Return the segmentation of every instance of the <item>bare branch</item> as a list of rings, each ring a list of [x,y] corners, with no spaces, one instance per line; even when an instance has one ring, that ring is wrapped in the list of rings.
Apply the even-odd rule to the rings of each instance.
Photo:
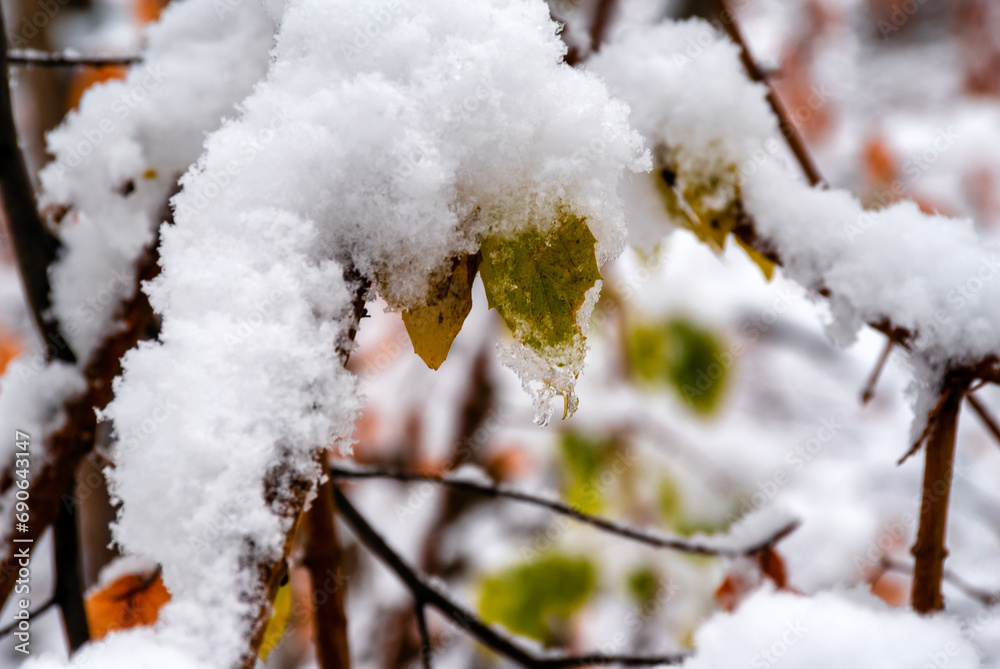
[[[562,502],[523,492],[494,486],[485,485],[454,477],[405,472],[382,468],[360,469],[349,469],[331,466],[330,473],[334,479],[389,479],[406,482],[428,482],[490,497],[507,499],[541,507],[597,528],[603,531],[658,548],[663,548],[696,555],[730,557],[750,556],[755,555],[778,542],[792,532],[797,526],[797,522],[789,523],[759,542],[741,549],[718,548],[707,544],[653,534],[618,524],[606,519],[587,514]]]
[[[989,411],[972,393],[966,395],[966,400],[986,426],[989,431],[1000,445],[1000,427],[995,418],[991,415]]]
[[[866,404],[873,398],[875,387],[894,346],[895,343],[890,337],[886,342],[885,346],[872,371],[866,383],[861,395],[861,400],[862,404]]]
[[[423,601],[417,600],[414,603],[414,610],[421,642],[420,653],[423,669],[432,669],[432,649],[431,642],[426,620],[426,606]]]
[[[53,53],[27,49],[25,50],[10,50],[7,59],[8,64],[16,66],[59,67],[88,67],[97,68],[129,66],[142,61],[142,57],[137,55],[127,56],[86,56],[69,52]]]
[[[537,657],[510,638],[487,625],[471,611],[456,603],[421,576],[398,555],[367,522],[335,484],[333,490],[335,507],[340,515],[351,527],[358,539],[398,576],[410,590],[416,601],[432,606],[457,624],[479,642],[521,666],[530,669],[553,669],[594,665],[651,666],[680,664],[689,656],[685,653],[659,656],[616,656],[597,653],[589,655]]]
[[[50,313],[51,300],[48,268],[55,262],[61,245],[58,239],[45,225],[37,208],[34,190],[19,144],[14,117],[9,78],[7,49],[5,39],[0,52],[0,70],[4,80],[0,88],[0,185],[10,233],[28,303],[39,331],[48,349],[48,357],[75,363],[75,356],[62,334],[58,322]],[[0,35],[6,35],[5,23],[0,15]]]
[[[945,541],[948,506],[951,487],[957,423],[962,399],[969,385],[969,380],[951,380],[943,388],[941,406],[927,440],[920,518],[917,540],[911,551],[915,558],[912,599],[912,606],[915,611],[925,613],[944,608],[941,585],[947,551]]]
[[[749,76],[753,81],[763,84],[768,89],[767,101],[778,119],[780,130],[807,178],[812,186],[822,185],[824,181],[802,138],[767,77],[752,56],[733,12],[727,0],[719,0],[723,9],[721,22],[728,35],[739,46],[741,53],[741,60]]]

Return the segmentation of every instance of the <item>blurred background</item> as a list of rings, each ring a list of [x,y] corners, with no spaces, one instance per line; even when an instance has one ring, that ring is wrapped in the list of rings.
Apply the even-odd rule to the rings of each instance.
[[[605,287],[593,319],[588,364],[579,386],[580,408],[576,416],[541,429],[515,376],[496,361],[495,346],[507,333],[477,284],[473,311],[441,370],[431,371],[414,355],[400,318],[376,301],[362,324],[350,366],[361,379],[368,402],[355,430],[354,462],[435,474],[455,471],[554,496],[588,513],[684,536],[722,531],[746,516],[791,515],[803,524],[777,548],[781,564],[763,571],[746,561],[687,556],[644,547],[529,507],[421,484],[379,480],[347,484],[347,492],[390,544],[485,617],[544,646],[613,652],[665,652],[690,647],[692,631],[715,611],[732,608],[757,587],[782,587],[805,593],[838,587],[869,589],[891,606],[906,606],[922,468],[919,457],[897,466],[910,441],[909,372],[902,352],[893,350],[868,404],[860,398],[886,342],[868,330],[848,350],[833,347],[823,330],[827,309],[778,273],[770,283],[738,248],[718,256],[689,234],[664,228],[664,241],[652,251],[630,251],[603,269]],[[852,190],[869,208],[913,198],[924,210],[971,218],[987,241],[1000,233],[1000,4],[986,0],[733,0],[743,32],[831,186]],[[986,657],[1000,667],[1000,622],[988,607],[1000,586],[1000,447],[971,410],[961,420],[949,534],[948,606]],[[104,55],[141,54],[143,27],[165,8],[167,0],[2,0],[10,47]],[[346,571],[330,580],[329,592],[345,587],[353,664],[367,669],[416,666],[419,643],[409,592],[342,527]],[[595,33],[609,41],[628,39],[629,30],[669,18],[719,17],[716,0],[551,0],[551,9],[574,56],[585,64]],[[12,73],[22,143],[33,172],[46,162],[44,134],[73,109],[89,86],[124,74],[121,68],[17,68]],[[156,566],[117,563],[109,528],[115,513],[102,484],[99,456],[79,471],[85,581],[96,593],[120,576]],[[17,355],[38,355],[39,348],[4,232],[0,240],[0,370]],[[266,663],[274,668],[314,667],[310,580],[296,550],[292,564],[292,617],[289,630]],[[500,667],[506,665],[431,612],[429,621],[438,667]],[[35,620],[34,647],[65,654],[61,621],[54,610]],[[15,666],[21,661],[10,638],[0,640],[0,666]],[[986,387],[976,397],[1000,413],[1000,394]],[[158,595],[130,600],[139,620]],[[44,590],[47,568],[36,556],[33,583]]]

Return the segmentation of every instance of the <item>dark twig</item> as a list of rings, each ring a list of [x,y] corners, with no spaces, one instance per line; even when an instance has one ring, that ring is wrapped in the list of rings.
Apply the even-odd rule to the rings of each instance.
[[[861,394],[861,400],[862,404],[866,404],[871,400],[874,395],[875,387],[889,357],[895,342],[889,337],[886,342],[885,346],[872,371]]]
[[[56,67],[90,67],[95,68],[129,66],[142,61],[142,56],[85,56],[72,53],[53,53],[34,50],[10,50],[7,59],[7,64],[19,66]]]
[[[418,628],[421,643],[420,652],[421,660],[423,669],[432,669],[432,650],[431,641],[426,619],[426,603],[418,599],[414,603],[414,610]]]
[[[75,363],[75,357],[60,330],[59,324],[50,313],[51,300],[48,269],[55,262],[60,248],[60,241],[45,225],[37,208],[33,186],[18,141],[18,136],[14,118],[9,78],[7,49],[5,40],[0,51],[0,70],[4,80],[0,88],[0,189],[19,270],[31,312],[48,349],[48,357]],[[6,27],[0,15],[0,35],[6,35]]]
[[[615,523],[606,519],[584,513],[562,502],[519,491],[481,484],[458,478],[398,471],[382,468],[360,469],[348,469],[332,466],[330,472],[333,479],[390,479],[406,482],[429,482],[494,498],[502,498],[538,506],[616,535],[658,548],[665,548],[691,554],[709,556],[736,557],[755,555],[778,542],[792,532],[797,526],[797,522],[789,523],[766,538],[750,546],[739,549],[718,548],[705,544],[652,534]]]
[[[590,30],[591,44],[591,53],[597,53],[604,41],[611,21],[611,17],[615,8],[616,0],[598,0]]]
[[[769,80],[752,56],[732,10],[727,0],[719,0],[722,7],[721,23],[729,36],[740,48],[741,60],[749,76],[753,81],[763,84],[767,89],[767,101],[777,117],[780,129],[789,147],[792,151],[811,185],[816,186],[822,185],[824,181],[802,138]]]
[[[945,608],[941,588],[945,560],[948,553],[945,543],[948,506],[951,488],[957,423],[962,399],[971,381],[964,379],[952,379],[947,381],[942,391],[942,401],[926,444],[926,456],[918,533],[916,542],[911,551],[915,558],[912,598],[912,607],[916,612],[925,613]]]
[[[966,400],[985,425],[996,441],[1000,444],[1000,427],[995,418],[991,415],[989,411],[972,393],[966,395]]]
[[[537,657],[516,642],[487,625],[473,613],[455,602],[429,583],[401,558],[368,523],[335,484],[333,490],[335,507],[340,515],[351,527],[359,540],[397,575],[410,590],[416,601],[432,606],[457,624],[479,642],[521,666],[530,669],[554,669],[592,665],[650,666],[680,664],[689,656],[685,653],[660,656],[617,656],[598,653],[580,656],[563,656]]]
[[[55,590],[53,597],[61,609],[71,654],[91,639],[83,598],[84,586],[81,570],[81,555],[78,526],[76,516],[75,481],[71,481],[53,524],[55,581]]]

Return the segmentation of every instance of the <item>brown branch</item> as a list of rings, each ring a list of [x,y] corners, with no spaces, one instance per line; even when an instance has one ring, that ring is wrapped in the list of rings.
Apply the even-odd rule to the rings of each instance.
[[[620,656],[607,655],[598,653],[578,656],[560,656],[538,657],[513,640],[489,626],[469,610],[456,603],[421,576],[396,553],[369,524],[335,484],[333,492],[338,513],[352,529],[358,539],[402,580],[411,592],[417,606],[430,605],[457,624],[472,637],[495,652],[528,669],[553,669],[594,665],[649,666],[680,664],[689,656],[685,653],[650,657],[624,655]]]
[[[334,514],[331,480],[328,476],[326,481],[320,485],[317,496],[305,517],[308,532],[303,563],[311,575],[314,595],[320,590],[323,579],[332,574],[339,574],[342,567],[342,551],[338,540]],[[347,630],[347,620],[344,609],[343,588],[339,588],[321,601],[315,598],[314,617],[317,660],[320,669],[350,669],[350,657]]]
[[[802,138],[769,80],[752,56],[739,26],[735,15],[731,9],[727,0],[719,0],[722,7],[721,23],[729,36],[739,47],[741,60],[749,76],[753,81],[763,84],[767,89],[767,101],[778,120],[780,130],[811,185],[820,186],[824,181]]]
[[[598,0],[590,30],[591,44],[591,53],[597,53],[603,43],[607,33],[615,7],[615,0]]]
[[[48,271],[57,258],[61,245],[58,239],[45,225],[37,208],[33,186],[19,145],[10,87],[6,39],[0,51],[0,70],[4,80],[0,87],[0,190],[7,216],[7,221],[20,274],[29,306],[47,350],[47,357],[75,363],[75,356],[62,334],[58,322],[50,313],[51,301]],[[0,15],[0,36],[6,35],[5,23]]]
[[[996,441],[1000,444],[1000,426],[985,406],[971,393],[966,395],[966,400],[985,425]]]
[[[861,395],[861,400],[862,404],[866,404],[873,398],[875,387],[894,346],[895,343],[890,337],[886,342],[885,346],[872,371],[866,383]]]
[[[612,534],[647,545],[695,555],[729,557],[753,556],[765,550],[790,534],[798,526],[797,522],[789,523],[767,537],[749,546],[737,549],[717,548],[706,544],[653,534],[615,523],[606,519],[588,514],[561,502],[527,493],[494,486],[489,486],[458,478],[399,471],[384,468],[348,469],[332,466],[330,472],[332,477],[339,480],[358,479],[388,479],[406,482],[428,482],[493,498],[506,499],[541,507]]]
[[[37,542],[45,530],[54,522],[78,467],[93,449],[96,426],[95,408],[103,408],[112,399],[112,381],[121,371],[120,358],[143,337],[154,322],[153,313],[146,296],[138,287],[138,282],[152,279],[159,271],[154,242],[137,269],[136,295],[121,309],[120,320],[125,324],[94,355],[84,372],[89,387],[82,395],[72,400],[65,406],[66,420],[64,425],[44,443],[46,461],[30,482],[31,500],[27,533],[19,533],[19,537]],[[5,604],[13,589],[18,569],[15,545],[8,539],[0,555],[0,609]],[[0,476],[0,495],[9,490],[14,482],[12,467],[8,467]],[[4,513],[11,517],[9,524],[13,526],[14,509],[4,509]]]
[[[945,545],[948,505],[952,480],[957,422],[962,399],[971,381],[967,379],[949,379],[942,392],[943,402],[927,441],[919,527],[916,542],[911,551],[915,558],[912,598],[912,606],[915,611],[925,613],[944,608],[941,585],[947,551]]]
[[[10,50],[7,59],[7,64],[19,66],[58,67],[87,67],[96,68],[130,66],[142,61],[142,56],[84,56],[71,53],[53,53],[34,50]]]
[[[418,631],[421,642],[420,651],[420,655],[423,669],[432,669],[432,647],[426,619],[426,607],[424,603],[420,601],[414,601],[414,611],[417,623]]]
[[[245,594],[258,604],[256,614],[252,622],[248,648],[240,663],[242,669],[253,669],[257,662],[258,653],[271,612],[271,605],[287,572],[286,558],[292,547],[295,533],[301,519],[309,493],[317,489],[319,482],[296,475],[290,476],[285,468],[278,464],[268,475],[265,484],[265,498],[273,513],[287,522],[289,530],[286,536],[281,558],[276,561],[261,560],[255,553],[251,537],[247,538],[247,564],[249,569],[257,569],[256,583],[253,590]],[[365,308],[371,282],[349,263],[344,272],[345,280],[352,289],[353,295],[350,317],[351,322],[341,341],[333,342],[345,367],[349,358],[360,321],[366,314]],[[323,468],[324,454],[317,454],[316,459]],[[342,651],[347,651],[345,638]]]

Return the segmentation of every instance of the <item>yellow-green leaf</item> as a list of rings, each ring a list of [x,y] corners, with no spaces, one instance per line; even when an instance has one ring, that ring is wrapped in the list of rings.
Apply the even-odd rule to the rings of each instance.
[[[268,655],[277,645],[283,636],[291,616],[292,608],[292,598],[290,582],[287,582],[279,588],[273,604],[273,613],[266,627],[259,649],[259,656],[262,661],[266,661]]]
[[[481,243],[482,264],[480,270],[490,307],[496,309],[518,341],[539,352],[571,346],[580,332],[577,322],[577,312],[585,301],[586,292],[601,278],[595,255],[595,239],[584,219],[564,210],[555,226],[545,234],[534,228],[510,237],[493,236],[485,238]]]
[[[403,311],[402,317],[415,351],[430,369],[438,369],[446,358],[453,342],[460,331],[472,307],[472,288],[478,265],[478,258],[474,256],[465,256],[454,260],[452,271],[438,287],[427,304]]]
[[[731,360],[727,360],[722,343],[712,332],[686,319],[676,318],[663,323],[645,324],[633,328],[629,334],[628,349],[631,366],[639,379],[646,382],[663,384],[673,389],[685,403],[700,414],[709,415],[716,409],[723,394]]]
[[[568,618],[581,607],[593,593],[597,580],[595,566],[586,558],[551,554],[533,561],[509,568],[487,578],[483,583],[479,606],[482,617],[488,623],[500,623],[513,632],[535,639],[547,645],[557,645],[564,639]]]

